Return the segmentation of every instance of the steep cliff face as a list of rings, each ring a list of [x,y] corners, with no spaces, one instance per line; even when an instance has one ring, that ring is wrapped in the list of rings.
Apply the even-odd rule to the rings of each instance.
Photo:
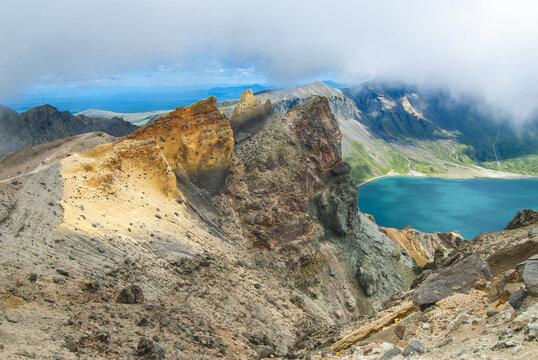
[[[234,133],[234,137],[236,141],[240,141],[247,137],[252,135],[259,131],[271,121],[275,119],[276,115],[269,99],[263,104],[257,99],[254,96],[251,89],[244,91],[241,97],[240,103],[235,106],[230,118],[230,123]]]
[[[309,201],[321,184],[324,177],[330,172],[343,165],[339,153],[341,134],[328,106],[326,98],[318,98],[303,106],[299,106],[280,119],[271,124],[251,140],[238,144],[232,157],[230,174],[226,180],[227,184],[223,192],[229,199],[238,216],[248,232],[247,238],[254,239],[253,243],[269,249],[281,246],[313,231],[314,225],[309,215]]]
[[[510,230],[515,229],[537,223],[538,221],[538,212],[532,209],[525,209],[518,212],[516,215],[505,228],[504,230]]]
[[[285,261],[296,286],[306,294],[306,299],[314,304],[329,320],[367,312],[389,296],[406,287],[412,277],[410,268],[411,260],[401,255],[395,243],[381,232],[363,216],[359,216],[357,205],[357,193],[349,175],[349,167],[341,158],[340,142],[342,136],[327,99],[320,96],[295,107],[251,138],[237,145],[232,156],[230,173],[226,180],[226,187],[215,201],[224,232],[237,241],[266,255],[268,251]]]
[[[154,140],[178,177],[185,178],[186,175],[189,181],[213,193],[218,189],[224,178],[228,169],[230,158],[234,143],[232,130],[228,118],[217,110],[215,96],[186,107],[179,107],[167,115],[136,131],[127,137],[128,139],[143,140]]]
[[[0,157],[28,147],[80,134],[97,131],[101,131],[113,136],[123,136],[135,131],[137,127],[119,118],[114,117],[110,119],[96,118],[92,118],[80,115],[75,116],[65,111],[61,112],[49,105],[43,105],[28,110],[20,114],[4,107],[0,111],[0,152]]]

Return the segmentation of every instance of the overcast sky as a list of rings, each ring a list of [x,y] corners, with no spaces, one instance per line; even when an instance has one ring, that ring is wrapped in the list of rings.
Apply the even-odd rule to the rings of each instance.
[[[420,84],[446,86],[457,92],[471,92],[519,118],[525,118],[538,107],[538,1],[453,0],[449,1],[382,1],[248,0],[183,1],[161,0],[0,0],[0,98],[14,95],[22,89],[39,86],[116,85],[174,85],[262,83],[277,85],[295,84],[318,77],[346,83],[356,83],[367,79],[380,77]]]

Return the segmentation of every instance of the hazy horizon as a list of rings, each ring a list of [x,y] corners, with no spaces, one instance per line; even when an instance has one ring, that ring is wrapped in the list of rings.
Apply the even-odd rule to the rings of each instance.
[[[6,15],[0,25],[0,103],[15,103],[24,99],[25,94],[69,89],[75,97],[78,90],[91,89],[105,93],[116,87],[130,88],[143,87],[187,86],[199,89],[257,84],[279,87],[299,85],[318,79],[327,79],[348,84],[358,84],[365,80],[378,78],[417,85],[446,88],[455,94],[471,94],[482,99],[491,107],[519,122],[534,116],[538,106],[538,24],[535,20],[538,4],[531,1],[436,1],[416,0],[403,3],[396,1],[350,1],[336,0],[329,3],[314,3],[302,0],[290,2],[279,0],[260,6],[241,0],[203,2],[159,0],[150,2],[139,0],[129,1],[127,12],[125,2],[117,0],[45,1],[29,0],[22,2],[0,2],[0,12]]]

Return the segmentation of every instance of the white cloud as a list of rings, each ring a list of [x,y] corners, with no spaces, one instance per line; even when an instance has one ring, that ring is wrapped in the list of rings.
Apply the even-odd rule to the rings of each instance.
[[[47,77],[51,79],[84,80],[160,68],[164,71],[173,65],[183,69],[199,69],[200,64],[192,66],[202,57],[208,62],[225,60],[231,69],[256,67],[256,72],[265,74],[275,83],[287,84],[322,73],[332,73],[336,81],[351,83],[367,77],[380,77],[424,84],[445,85],[454,90],[476,94],[522,119],[538,108],[538,3],[534,1],[459,0],[379,1],[311,1],[297,0],[248,1],[96,0],[36,0],[16,1],[0,0],[0,94],[5,96]]]

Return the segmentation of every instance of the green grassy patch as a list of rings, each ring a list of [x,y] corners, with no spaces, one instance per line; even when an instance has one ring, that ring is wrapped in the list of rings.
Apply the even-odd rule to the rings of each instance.
[[[230,106],[220,107],[217,109],[221,112],[223,112],[234,107],[236,105],[232,105]]]
[[[499,167],[496,162],[483,162],[479,164],[486,168],[520,174],[527,175],[538,175],[538,155],[534,154],[514,158],[501,161],[501,166]]]
[[[400,174],[406,174],[408,167],[408,161],[405,157],[390,149],[386,150],[389,157],[388,163],[376,161],[368,152],[364,144],[358,141],[352,141],[351,144],[352,151],[343,159],[351,165],[351,176],[354,181],[359,184],[375,177],[387,174],[391,169]]]
[[[412,159],[411,162],[410,166],[413,170],[429,175],[446,174],[447,170],[437,165],[429,163],[425,161],[416,159]]]
[[[474,154],[475,152],[474,148],[470,146],[463,144],[458,144],[456,148],[456,160],[464,164],[474,164],[475,162],[470,156],[470,154]]]
[[[375,162],[372,156],[371,157],[365,149],[363,144],[357,141],[352,141],[351,144],[352,151],[343,159],[351,165],[351,176],[356,183],[361,183],[367,180],[385,173],[383,168]]]
[[[408,159],[394,151],[389,149],[387,154],[391,157],[390,162],[390,168],[394,170],[396,172],[400,174],[404,174],[407,173],[408,167]]]

